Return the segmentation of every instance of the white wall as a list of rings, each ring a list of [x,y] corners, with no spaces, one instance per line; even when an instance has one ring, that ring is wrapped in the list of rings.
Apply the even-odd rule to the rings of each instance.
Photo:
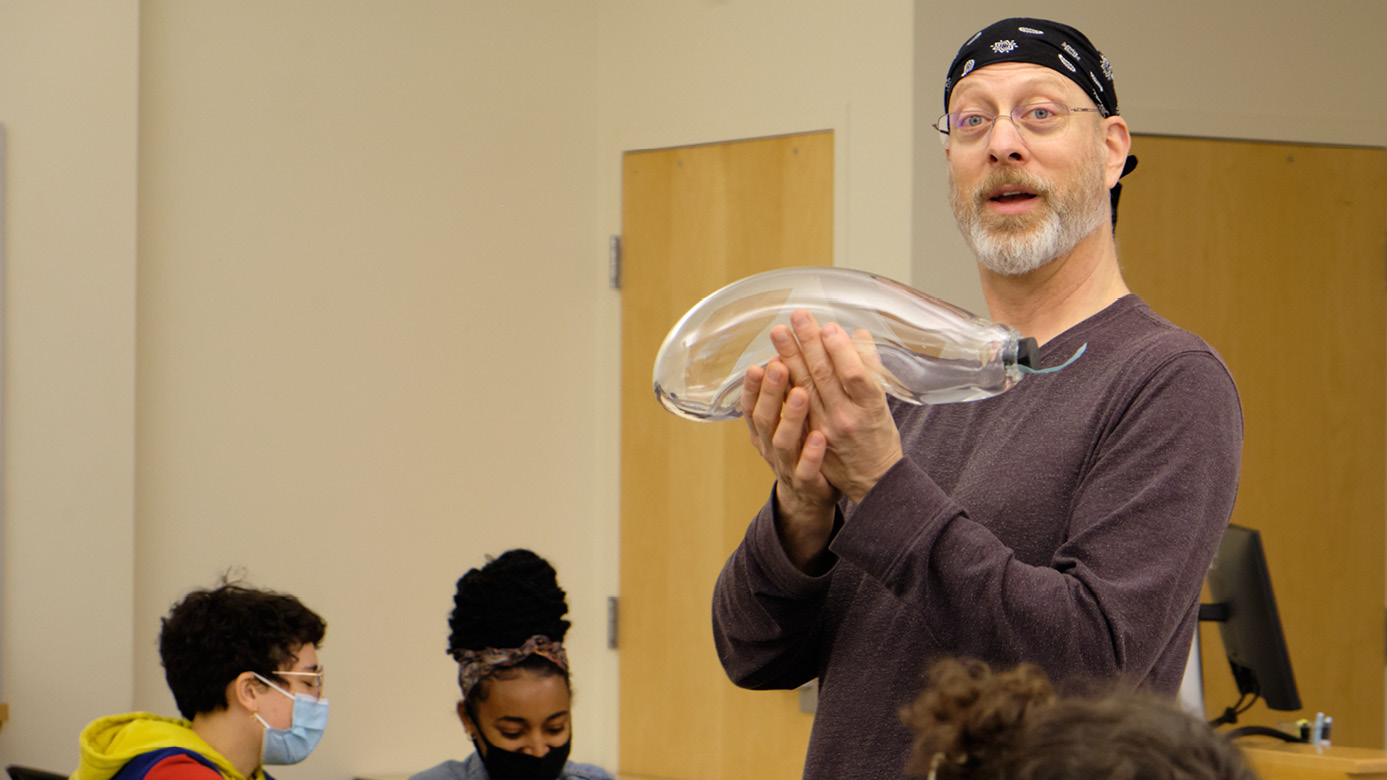
[[[0,121],[7,129],[4,330],[3,610],[0,614],[0,688],[12,719],[0,729],[0,764],[21,760],[44,766],[68,766],[76,756],[76,735],[91,713],[129,707],[133,645],[134,487],[136,120],[138,4],[133,0],[0,1]]]

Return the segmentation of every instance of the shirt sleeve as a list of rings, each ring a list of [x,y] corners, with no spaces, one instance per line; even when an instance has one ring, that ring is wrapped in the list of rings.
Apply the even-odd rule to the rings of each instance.
[[[181,754],[167,757],[153,765],[145,776],[146,780],[223,780],[222,775],[218,772],[188,755]]]
[[[743,687],[762,689],[790,689],[802,685],[818,675],[819,614],[829,589],[832,569],[820,576],[808,576],[793,565],[780,542],[775,525],[774,487],[770,499],[751,523],[745,537],[721,571],[715,585],[713,603],[713,632],[719,659],[732,682]],[[834,525],[841,528],[842,520],[840,512]]]
[[[1035,661],[1056,677],[1075,670],[1085,675],[1143,681],[1182,629],[1188,632],[1204,575],[1231,513],[1239,472],[1242,426],[1236,391],[1222,363],[1209,353],[1184,352],[1155,368],[1131,399],[1119,422],[1093,449],[1090,466],[1072,496],[1064,540],[1046,565],[1028,565],[957,504],[919,466],[902,459],[871,491],[832,542],[830,549],[922,612],[926,624],[952,652],[998,662]]]
[[[566,764],[560,780],[613,780],[612,774],[601,768],[593,765],[570,761]]]

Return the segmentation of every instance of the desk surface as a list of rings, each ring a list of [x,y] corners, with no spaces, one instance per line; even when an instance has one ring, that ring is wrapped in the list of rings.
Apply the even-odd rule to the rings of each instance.
[[[1368,779],[1387,778],[1387,752],[1377,749],[1334,746],[1320,748],[1307,744],[1255,739],[1245,739],[1238,742],[1248,760],[1265,780],[1288,778],[1350,777]]]

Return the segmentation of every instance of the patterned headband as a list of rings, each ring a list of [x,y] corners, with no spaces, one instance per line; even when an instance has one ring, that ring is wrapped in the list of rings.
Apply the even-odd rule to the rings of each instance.
[[[534,635],[518,648],[486,648],[479,650],[455,648],[449,652],[459,664],[459,683],[464,696],[481,680],[501,668],[517,665],[529,656],[538,655],[547,659],[566,672],[569,668],[567,657],[561,642],[552,641],[544,635]]]
[[[1034,18],[1013,18],[997,22],[977,33],[961,47],[946,75],[944,98],[945,111],[949,111],[949,101],[953,88],[965,77],[978,68],[1002,62],[1018,62],[1034,64],[1049,68],[1072,80],[1092,98],[1104,117],[1118,115],[1119,111],[1111,64],[1080,31],[1063,24]]]

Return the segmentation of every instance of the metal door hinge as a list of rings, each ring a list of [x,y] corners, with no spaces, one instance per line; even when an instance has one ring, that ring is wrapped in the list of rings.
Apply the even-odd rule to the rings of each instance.
[[[607,600],[607,645],[609,649],[617,649],[618,645],[619,615],[619,597],[615,596],[609,596]]]
[[[611,235],[609,238],[609,288],[616,290],[621,289],[621,239],[620,235]]]

